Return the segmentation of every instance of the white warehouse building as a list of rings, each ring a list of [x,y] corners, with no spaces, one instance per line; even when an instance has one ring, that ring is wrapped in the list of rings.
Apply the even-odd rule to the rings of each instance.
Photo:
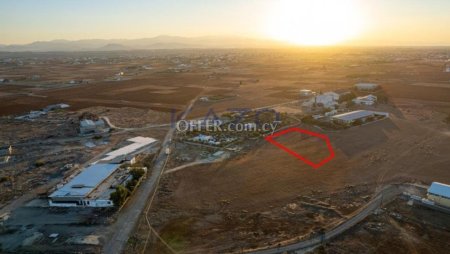
[[[358,120],[361,121],[365,121],[370,118],[378,116],[389,117],[389,113],[384,112],[380,112],[365,110],[356,110],[358,111],[354,111],[342,114],[332,116],[332,119],[337,122],[343,124],[350,124]]]
[[[47,197],[50,206],[63,207],[74,207],[78,206],[97,207],[109,207],[114,205],[110,198],[110,193],[114,191],[114,186],[121,179],[115,179],[124,173],[119,169],[123,162],[128,162],[133,164],[137,155],[148,152],[152,146],[157,140],[152,138],[144,137],[137,137],[126,140],[132,144],[130,144],[106,154],[106,156],[83,170],[78,174],[71,178],[61,186],[60,184],[55,191]],[[125,171],[125,178],[130,175]]]

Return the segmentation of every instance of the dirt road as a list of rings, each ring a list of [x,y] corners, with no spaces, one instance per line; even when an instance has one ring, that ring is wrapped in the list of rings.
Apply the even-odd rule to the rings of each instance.
[[[173,136],[176,130],[175,128],[170,128],[162,143],[159,155],[156,157],[150,178],[141,185],[133,196],[123,208],[116,222],[111,227],[112,234],[103,246],[103,252],[108,254],[113,253],[122,253],[128,239],[138,220],[141,213],[145,208],[147,201],[157,186],[158,180],[164,171],[165,161],[167,160],[168,154],[166,154],[166,148],[169,148]],[[190,103],[182,114],[180,118],[184,119],[191,110],[197,98],[195,98]]]
[[[354,213],[350,218],[333,229],[329,231],[324,234],[316,236],[310,239],[301,241],[291,244],[283,246],[275,247],[269,249],[253,250],[244,251],[245,253],[262,254],[273,254],[284,253],[290,251],[299,251],[317,246],[323,242],[331,239],[341,234],[347,230],[354,226],[361,221],[371,214],[376,209],[383,205],[388,203],[394,200],[396,196],[400,195],[404,191],[402,187],[408,187],[410,188],[415,186],[409,185],[405,186],[401,185],[389,185],[384,188],[368,203],[363,207]]]

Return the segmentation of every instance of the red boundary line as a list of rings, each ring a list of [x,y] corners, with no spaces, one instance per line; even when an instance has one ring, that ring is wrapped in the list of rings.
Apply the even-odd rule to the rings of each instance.
[[[329,139],[326,135],[295,127],[293,127],[278,132],[268,136],[264,139],[272,144],[285,151],[295,157],[303,161],[315,169],[317,169],[333,159],[335,156],[335,154]],[[315,163],[299,154],[290,149],[285,146],[274,140],[275,138],[291,132],[297,132],[305,134],[312,136],[317,137],[325,141],[328,150],[330,155],[318,163]]]

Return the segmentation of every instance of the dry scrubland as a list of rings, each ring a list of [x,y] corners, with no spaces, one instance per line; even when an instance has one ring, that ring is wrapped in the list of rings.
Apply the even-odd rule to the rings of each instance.
[[[30,55],[43,61],[26,62],[28,55],[1,53],[2,58],[21,58],[24,64],[4,63],[0,65],[0,76],[14,79],[14,83],[0,84],[0,114],[5,116],[2,121],[1,144],[34,142],[38,144],[48,130],[58,128],[52,121],[19,122],[5,117],[38,109],[52,103],[69,103],[74,117],[62,117],[59,133],[74,135],[70,121],[82,112],[89,111],[107,117],[119,128],[140,128],[152,124],[169,123],[171,109],[182,110],[188,101],[198,96],[207,96],[213,100],[197,102],[188,117],[201,117],[212,108],[217,113],[233,108],[254,108],[285,103],[298,99],[299,88],[323,91],[349,87],[358,82],[364,81],[379,83],[388,98],[388,103],[378,105],[373,109],[391,112],[392,118],[371,124],[335,132],[328,132],[337,156],[322,168],[315,170],[262,139],[250,141],[247,149],[228,160],[213,164],[189,167],[163,177],[149,216],[152,227],[175,249],[183,253],[204,253],[237,251],[294,239],[334,225],[368,201],[375,191],[387,183],[408,181],[428,183],[432,181],[450,182],[449,166],[450,162],[450,129],[445,120],[450,113],[450,73],[443,73],[447,49],[438,48],[426,49],[387,48],[381,49],[266,50],[193,50],[104,53],[97,55],[93,63],[74,64],[74,59],[88,57],[80,53]],[[324,151],[323,144],[309,139],[303,140],[294,136],[280,137],[279,141],[302,154],[309,154],[315,161]],[[127,247],[126,253],[141,253],[148,231],[145,219],[142,215]],[[165,253],[168,249],[152,233],[146,251],[150,253]],[[69,162],[81,162],[93,157],[104,148],[87,152],[72,153]],[[148,135],[162,139],[165,129],[136,131],[128,134]],[[124,138],[127,134],[111,136],[110,146]],[[57,166],[50,163],[44,167],[49,172],[56,172]],[[31,146],[26,152],[37,152],[39,157],[46,154]],[[355,231],[336,242],[351,241]],[[40,81],[29,80],[31,74],[40,75]],[[78,84],[68,84],[73,79],[88,80]],[[125,72],[119,81],[112,79],[121,71]],[[300,127],[322,132],[311,125]],[[83,146],[79,142],[69,146],[73,149]],[[415,248],[414,242],[408,242],[410,248]],[[389,221],[390,228],[398,226]],[[384,251],[384,247],[378,247],[377,251]],[[66,144],[58,149],[68,149]],[[144,64],[152,69],[143,69]],[[34,161],[23,161],[31,165]]]

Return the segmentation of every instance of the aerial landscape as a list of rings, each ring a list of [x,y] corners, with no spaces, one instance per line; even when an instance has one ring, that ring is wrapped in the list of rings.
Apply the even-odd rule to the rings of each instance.
[[[450,31],[450,3],[441,0],[427,2],[415,0],[373,1],[348,0],[216,1],[91,1],[45,0],[39,5],[32,0],[19,1],[5,0],[0,7],[8,12],[0,21],[5,28],[0,33],[0,253],[369,253],[447,253],[450,246]],[[40,9],[47,17],[39,16]]]

